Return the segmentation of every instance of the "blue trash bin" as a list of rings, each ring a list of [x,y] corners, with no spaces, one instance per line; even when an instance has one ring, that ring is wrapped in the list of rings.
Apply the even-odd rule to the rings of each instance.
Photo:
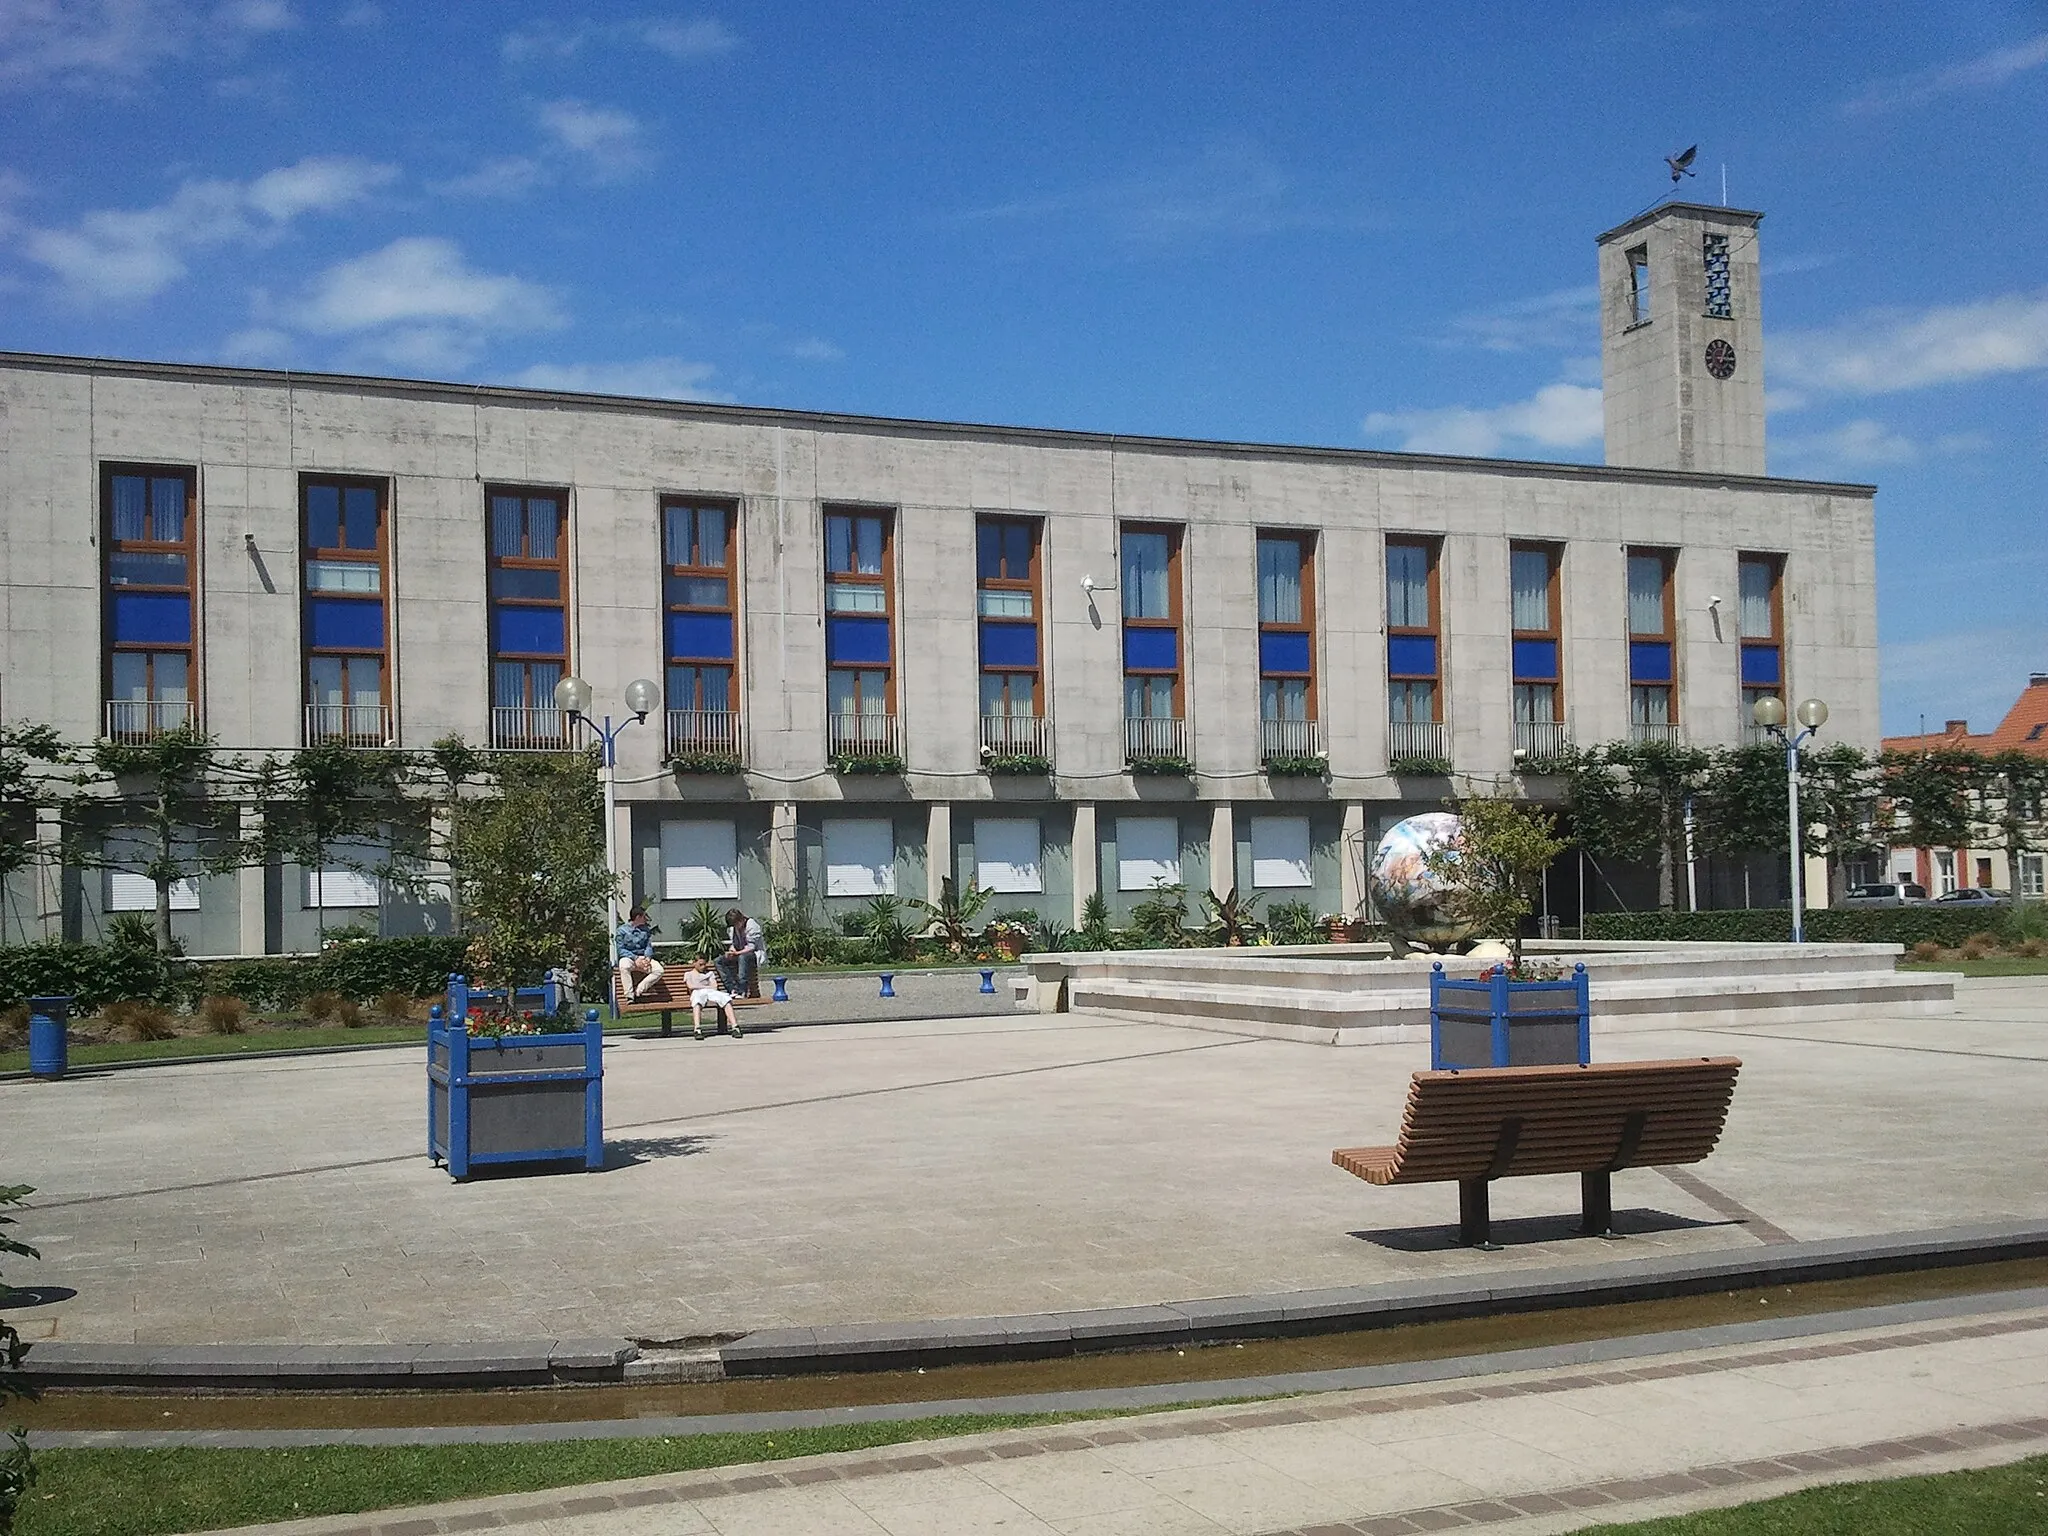
[[[68,1046],[67,1035],[68,1013],[72,1000],[69,996],[36,997],[30,1001],[29,1070],[32,1077],[49,1080],[61,1079],[66,1073],[68,1065]]]

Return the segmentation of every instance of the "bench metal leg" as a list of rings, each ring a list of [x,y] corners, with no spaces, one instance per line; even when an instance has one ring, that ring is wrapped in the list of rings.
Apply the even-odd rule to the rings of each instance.
[[[661,1014],[661,1035],[665,1038],[673,1036],[673,1015],[670,1010],[664,1009]]]
[[[1460,1219],[1459,1240],[1461,1244],[1485,1251],[1498,1251],[1498,1246],[1490,1242],[1490,1215],[1489,1182],[1484,1177],[1459,1180]]]
[[[1606,1170],[1582,1172],[1582,1235],[1609,1238],[1619,1236],[1612,1229],[1612,1213],[1611,1174]]]

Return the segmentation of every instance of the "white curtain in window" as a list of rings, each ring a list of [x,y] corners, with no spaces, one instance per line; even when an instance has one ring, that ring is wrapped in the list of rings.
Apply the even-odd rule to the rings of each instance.
[[[156,884],[143,871],[155,855],[153,842],[143,834],[121,834],[107,839],[102,848],[107,858],[123,866],[106,871],[105,910],[109,912],[154,911],[156,903]],[[198,887],[194,879],[175,880],[170,887],[170,908],[174,911],[197,911],[200,906]],[[183,864],[195,860],[197,849],[196,839],[186,834],[174,838],[174,857]]]
[[[734,900],[739,896],[736,850],[736,824],[730,820],[663,822],[660,837],[664,900]]]
[[[1310,850],[1310,826],[1308,817],[1256,816],[1250,819],[1252,862],[1252,884],[1256,889],[1306,888],[1313,885]]]
[[[1294,539],[1260,538],[1257,544],[1259,617],[1261,623],[1296,624],[1302,622],[1301,581],[1302,545]]]
[[[1631,634],[1663,635],[1666,627],[1664,604],[1665,564],[1661,557],[1632,555],[1628,559],[1628,614]]]
[[[1000,893],[1035,893],[1044,891],[1040,821],[1035,818],[977,818],[974,823],[976,882],[982,890]]]
[[[1514,630],[1547,632],[1551,631],[1550,595],[1551,555],[1541,550],[1516,550],[1511,553],[1512,622]]]
[[[1393,627],[1427,628],[1431,626],[1428,586],[1428,550],[1419,545],[1391,544],[1386,547],[1388,624]]]
[[[888,819],[835,819],[824,824],[825,895],[864,897],[896,893],[893,826]]]
[[[1119,816],[1116,820],[1116,832],[1119,890],[1148,891],[1160,880],[1174,885],[1181,881],[1181,870],[1178,823],[1177,818]]]
[[[1738,618],[1740,637],[1747,639],[1766,639],[1775,637],[1772,610],[1773,569],[1769,561],[1744,558],[1739,564],[1739,607]]]

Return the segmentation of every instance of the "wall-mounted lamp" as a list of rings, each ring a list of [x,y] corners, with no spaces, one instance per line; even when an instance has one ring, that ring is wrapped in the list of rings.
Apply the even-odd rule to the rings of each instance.
[[[1081,586],[1085,594],[1092,598],[1093,594],[1098,591],[1114,591],[1118,590],[1117,582],[1098,582],[1090,575],[1084,575],[1081,581]]]

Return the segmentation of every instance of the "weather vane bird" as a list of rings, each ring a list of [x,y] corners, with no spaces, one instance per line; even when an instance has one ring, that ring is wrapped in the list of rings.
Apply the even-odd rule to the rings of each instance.
[[[1694,145],[1676,154],[1665,157],[1665,162],[1670,169],[1673,183],[1678,183],[1682,176],[1696,175],[1691,165],[1696,156],[1698,146]]]

